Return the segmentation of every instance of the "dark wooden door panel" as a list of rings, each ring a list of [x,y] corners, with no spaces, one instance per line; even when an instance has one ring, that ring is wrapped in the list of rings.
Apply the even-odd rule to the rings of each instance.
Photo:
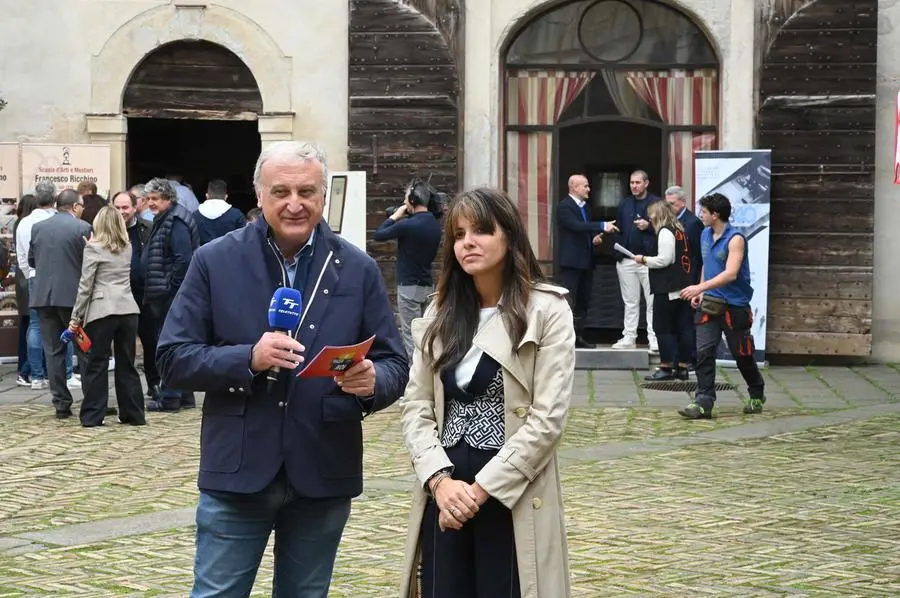
[[[461,159],[461,80],[463,25],[460,17],[464,12],[462,0],[351,0],[349,35],[349,112],[348,159],[349,169],[367,171],[367,207],[368,251],[379,262],[390,293],[394,293],[396,244],[392,242],[380,243],[371,240],[371,233],[385,219],[385,208],[401,204],[406,186],[413,177],[429,178],[438,190],[452,194],[458,190]]]
[[[767,351],[771,353],[850,356],[867,355],[871,349],[874,222],[877,20],[878,0],[812,0],[790,15],[774,15],[770,25],[776,29],[759,73],[760,107],[757,120],[757,147],[772,149],[772,200]]]

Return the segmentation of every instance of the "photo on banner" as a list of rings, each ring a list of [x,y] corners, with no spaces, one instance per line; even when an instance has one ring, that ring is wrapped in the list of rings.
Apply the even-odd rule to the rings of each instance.
[[[757,362],[764,363],[766,339],[771,194],[771,150],[747,150],[743,151],[699,151],[694,153],[694,211],[698,213],[699,199],[711,193],[720,193],[729,198],[732,206],[731,226],[735,227],[746,239],[753,294],[751,305],[753,316],[752,332],[755,344],[755,357]],[[723,337],[719,345],[717,359],[728,364],[735,363]]]
[[[21,189],[29,193],[33,192],[36,184],[43,181],[55,183],[57,191],[77,188],[78,184],[84,182],[91,182],[97,185],[98,194],[107,197],[110,191],[110,173],[111,169],[110,146],[101,144],[21,144]]]
[[[9,273],[0,283],[0,357],[17,354],[17,345],[12,344],[13,340],[17,340],[13,332],[17,334],[18,316],[15,288],[15,271],[16,257],[13,239],[13,230],[16,218],[15,213],[19,197],[20,169],[20,156],[18,143],[0,143],[0,242],[10,260],[1,268]]]

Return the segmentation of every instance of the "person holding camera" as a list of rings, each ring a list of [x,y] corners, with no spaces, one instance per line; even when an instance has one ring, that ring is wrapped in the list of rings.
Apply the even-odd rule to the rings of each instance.
[[[412,320],[423,316],[430,297],[434,290],[432,267],[442,236],[440,217],[441,202],[437,193],[427,182],[415,182],[407,188],[403,205],[388,213],[387,218],[374,233],[373,238],[377,241],[397,240],[397,260],[396,264],[397,300],[403,343],[411,362],[414,348],[411,333]]]

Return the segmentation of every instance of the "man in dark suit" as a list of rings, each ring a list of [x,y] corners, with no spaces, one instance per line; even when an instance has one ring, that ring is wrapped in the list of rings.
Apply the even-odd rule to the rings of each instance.
[[[587,204],[590,194],[590,188],[586,177],[580,174],[570,176],[568,183],[568,194],[558,203],[556,216],[557,228],[557,237],[556,241],[558,274],[557,279],[569,292],[569,300],[573,310],[576,334],[576,348],[594,348],[583,337],[583,326],[591,298],[593,271],[593,247],[601,244],[601,233],[617,231],[615,222],[591,221]]]
[[[702,221],[687,208],[687,199],[684,190],[678,186],[671,186],[665,192],[665,199],[670,205],[684,228],[686,237],[691,266],[691,284],[696,285],[700,283],[702,270],[701,237],[704,227]],[[688,321],[676,323],[680,332],[693,339],[696,337],[696,330],[692,318]],[[690,360],[692,364],[696,364],[696,342],[690,342],[694,350]]]
[[[672,207],[679,220],[683,225],[688,242],[688,250],[690,255],[692,284],[699,284],[702,266],[702,259],[700,245],[700,239],[704,226],[700,219],[687,208],[687,199],[684,190],[678,186],[672,186],[665,191],[665,199]]]
[[[138,209],[139,199],[131,190],[118,192],[111,201],[124,219],[132,249],[132,257],[130,269],[130,283],[133,296],[141,311],[139,316],[138,333],[143,349],[144,372],[148,388],[147,395],[152,400],[158,400],[157,392],[160,380],[155,361],[155,331],[153,325],[153,320],[143,307],[144,279],[142,260],[142,252],[149,239],[153,223],[141,217]]]
[[[66,418],[72,415],[71,407],[73,399],[66,382],[66,358],[68,346],[60,341],[61,334],[69,325],[81,275],[83,255],[85,244],[91,233],[91,226],[76,216],[75,212],[82,199],[75,190],[64,190],[57,197],[57,214],[34,225],[29,246],[28,265],[36,271],[30,298],[30,306],[36,309],[39,317],[43,348],[46,356],[48,379],[57,418]]]
[[[362,418],[388,406],[401,397],[408,379],[408,362],[380,271],[373,259],[330,230],[323,218],[327,168],[324,153],[310,143],[282,140],[265,147],[257,162],[254,181],[264,218],[198,249],[164,323],[156,359],[165,386],[206,392],[202,422],[194,586],[192,596],[248,596],[273,528],[280,551],[275,563],[275,594],[282,596],[327,596],[338,544],[349,515],[351,498],[362,493]],[[303,360],[310,360],[326,345],[352,345],[372,337],[374,342],[366,357],[339,376],[299,378],[297,368]],[[270,332],[266,316],[274,293],[280,287],[292,287],[302,293],[302,322],[291,335]],[[267,372],[274,367],[281,368],[270,391],[267,384]]]

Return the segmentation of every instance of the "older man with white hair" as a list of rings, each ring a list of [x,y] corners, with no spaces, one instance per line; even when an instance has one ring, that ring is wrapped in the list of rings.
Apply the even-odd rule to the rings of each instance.
[[[397,401],[409,379],[407,358],[379,268],[373,259],[331,231],[323,218],[327,176],[326,155],[312,144],[285,140],[265,147],[257,162],[253,180],[264,217],[199,249],[167,317],[157,353],[158,367],[166,385],[206,392],[202,424],[193,598],[249,596],[261,558],[274,528],[276,547],[273,595],[297,598],[322,598],[328,594],[337,547],[350,512],[351,498],[362,492],[362,418]],[[367,356],[337,377],[297,377],[297,367],[328,345],[350,345],[375,338]],[[273,296],[280,287],[292,287],[302,295],[302,321],[292,335],[270,332],[266,316]],[[274,368],[277,381],[270,387],[265,373]]]

